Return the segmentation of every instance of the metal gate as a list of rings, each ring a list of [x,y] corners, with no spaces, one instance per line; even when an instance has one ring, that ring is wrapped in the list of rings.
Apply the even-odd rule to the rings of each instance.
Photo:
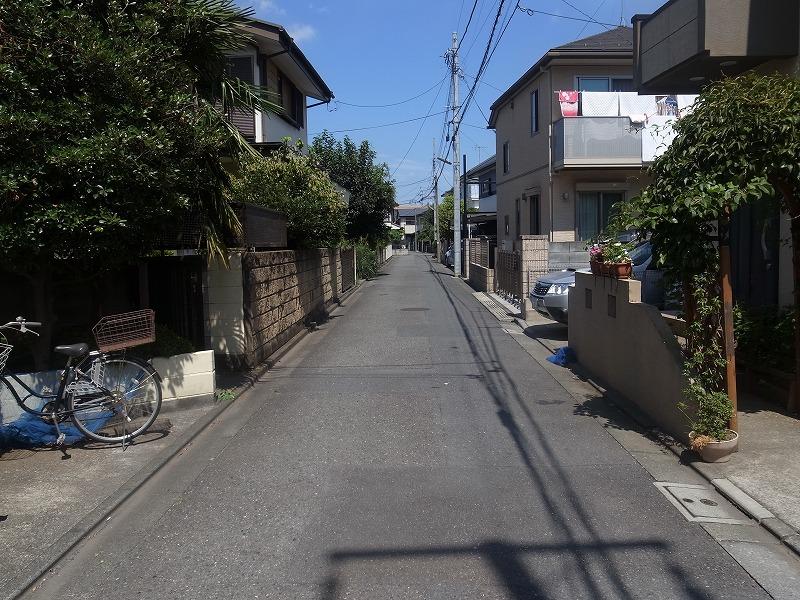
[[[495,272],[497,291],[503,295],[512,299],[518,302],[522,299],[522,283],[520,266],[521,262],[520,254],[516,251],[498,250],[497,264],[495,264]]]

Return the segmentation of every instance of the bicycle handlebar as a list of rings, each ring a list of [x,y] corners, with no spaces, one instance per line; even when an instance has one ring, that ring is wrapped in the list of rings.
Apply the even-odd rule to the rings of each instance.
[[[9,322],[4,325],[0,325],[0,329],[6,328],[9,329],[18,329],[21,333],[25,333],[29,332],[39,336],[39,334],[27,328],[32,327],[42,327],[42,322],[27,321],[22,317],[17,317],[17,319],[13,321]]]

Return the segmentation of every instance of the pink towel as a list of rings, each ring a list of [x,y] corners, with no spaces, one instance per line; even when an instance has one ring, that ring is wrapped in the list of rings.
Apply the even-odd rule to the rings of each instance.
[[[558,93],[561,110],[563,117],[576,117],[578,113],[578,105],[579,91],[559,91]]]

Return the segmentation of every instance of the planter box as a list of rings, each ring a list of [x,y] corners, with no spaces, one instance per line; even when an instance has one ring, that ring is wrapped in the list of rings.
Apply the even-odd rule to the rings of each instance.
[[[214,354],[212,350],[177,355],[165,358],[161,357],[153,358],[151,362],[162,378],[163,410],[173,410],[191,404],[213,402],[216,390]]]
[[[592,260],[590,262],[590,266],[592,274],[600,276],[604,276],[619,279],[630,279],[632,272],[632,263],[606,263]]]

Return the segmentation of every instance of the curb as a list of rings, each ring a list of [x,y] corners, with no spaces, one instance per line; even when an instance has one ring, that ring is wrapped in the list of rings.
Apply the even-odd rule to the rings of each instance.
[[[196,439],[200,434],[229,408],[284,356],[313,330],[310,328],[304,328],[266,359],[260,367],[248,374],[246,382],[234,388],[235,398],[211,410],[200,417],[171,444],[138,471],[120,487],[24,567],[24,574],[10,579],[5,590],[1,591],[3,600],[14,600],[26,592],[32,587],[72,550],[104,522],[108,517],[170,461]],[[343,294],[336,303],[338,308],[342,302],[360,289],[364,280],[358,280],[352,288]]]
[[[800,533],[738,487],[728,479],[713,472],[713,467],[704,463],[695,461],[685,463],[693,470],[712,485],[712,487],[750,518],[757,522],[795,555],[800,559]],[[613,405],[626,414],[643,429],[648,438],[668,448],[679,459],[687,448],[683,445],[658,429],[642,414],[638,414],[633,405],[613,391],[598,385],[589,374],[582,370],[579,363],[570,365],[569,370],[578,375],[591,386],[607,396],[612,396],[608,399]],[[516,316],[516,324],[524,330],[527,326],[527,322]],[[541,345],[552,353],[555,351],[538,339]],[[651,435],[654,428],[659,432],[657,436]]]
[[[800,559],[800,533],[742,490],[727,478],[715,477],[710,468],[704,463],[692,462],[687,465],[705,479],[720,493],[747,515],[765,529],[785,546],[796,556]],[[665,445],[679,458],[686,448],[677,442]]]

